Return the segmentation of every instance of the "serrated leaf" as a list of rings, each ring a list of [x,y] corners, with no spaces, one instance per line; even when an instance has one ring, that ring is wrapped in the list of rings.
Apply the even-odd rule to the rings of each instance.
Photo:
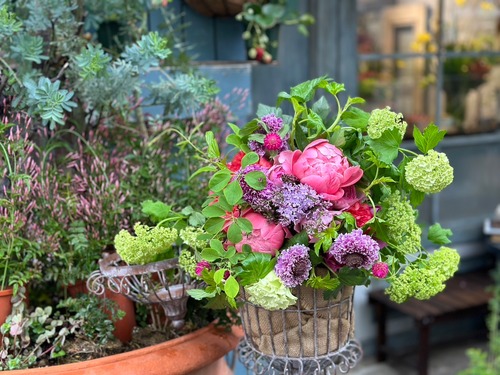
[[[313,98],[317,88],[323,83],[323,87],[328,81],[325,77],[320,77],[315,79],[306,81],[295,86],[291,88],[290,92],[291,96],[298,99],[302,102],[306,102],[311,100]]]
[[[252,252],[242,261],[242,271],[239,275],[240,279],[240,284],[243,286],[252,284],[258,281],[266,276],[274,267],[276,262],[276,258],[272,258],[270,254],[258,253]]]
[[[342,284],[351,286],[362,285],[366,285],[368,281],[368,277],[366,272],[360,269],[344,267],[339,270],[337,274],[339,279]]]
[[[342,114],[341,118],[344,123],[349,126],[364,131],[367,127],[368,121],[370,114],[360,109],[355,107],[351,107],[346,111]]]
[[[381,161],[386,164],[391,164],[397,158],[400,144],[402,140],[401,134],[400,134],[398,128],[395,128],[384,131],[379,139],[368,139],[367,142],[369,144],[377,158]]]
[[[417,147],[422,153],[426,154],[430,150],[435,148],[441,141],[444,137],[447,131],[441,130],[434,124],[431,124],[425,128],[423,133],[421,133],[417,126],[414,126],[413,133],[414,140]]]
[[[439,223],[435,223],[429,227],[428,235],[427,238],[432,242],[438,245],[443,245],[447,244],[451,242],[450,238],[453,234],[453,232],[449,229],[442,228],[440,224]]]
[[[167,205],[160,201],[145,200],[147,201],[142,202],[142,212],[151,218],[153,222],[157,223],[167,218],[171,211],[171,206]]]

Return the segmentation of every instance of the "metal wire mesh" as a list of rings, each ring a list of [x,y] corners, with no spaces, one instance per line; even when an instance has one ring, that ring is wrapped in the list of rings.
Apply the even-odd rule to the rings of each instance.
[[[362,348],[354,338],[354,326],[353,305],[354,287],[344,288],[336,298],[324,299],[322,292],[312,288],[300,287],[293,291],[298,299],[296,304],[284,310],[270,311],[249,302],[243,290],[243,303],[240,311],[245,337],[237,348],[240,359],[246,368],[257,374],[328,374],[347,373],[362,358]]]

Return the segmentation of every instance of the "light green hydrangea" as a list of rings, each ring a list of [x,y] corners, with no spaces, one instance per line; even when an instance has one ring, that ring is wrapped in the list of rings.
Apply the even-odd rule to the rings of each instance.
[[[274,310],[285,309],[295,303],[297,299],[291,292],[290,289],[285,286],[277,276],[273,270],[267,275],[256,283],[245,287],[246,292],[249,294],[249,301],[264,308],[272,311]]]
[[[395,248],[402,254],[411,254],[420,250],[421,246],[421,229],[416,222],[416,212],[408,200],[401,197],[400,192],[396,191],[387,197],[382,202],[383,206],[382,217],[385,221],[385,225],[387,229],[387,234]]]
[[[403,273],[391,281],[391,286],[385,291],[395,303],[402,303],[411,297],[422,300],[428,299],[440,292],[444,290],[446,281],[457,271],[460,258],[456,250],[446,247],[441,247],[424,260],[420,260],[413,263],[406,268]]]
[[[178,234],[177,230],[173,228],[155,227],[149,227],[138,222],[134,226],[135,237],[126,230],[122,230],[115,236],[114,243],[116,251],[125,262],[131,265],[137,264],[141,265],[173,257],[174,253],[172,246],[178,238]]]
[[[201,234],[205,234],[204,229],[188,226],[181,230],[178,236],[183,240],[184,244],[185,244],[194,249],[201,250],[207,246],[208,241],[197,239]]]
[[[407,123],[403,119],[403,115],[400,113],[396,113],[390,110],[390,107],[387,107],[383,109],[375,109],[372,111],[368,120],[367,129],[367,133],[369,137],[373,139],[377,139],[381,137],[383,132],[394,128],[398,129],[402,139],[406,133]]]
[[[197,262],[195,256],[188,250],[184,249],[180,251],[179,258],[179,265],[191,278],[195,278],[197,277],[196,272],[195,273],[196,269]]]
[[[450,184],[453,180],[453,169],[450,164],[446,154],[434,151],[435,150],[429,150],[427,155],[419,155],[408,163],[405,168],[405,177],[407,182],[417,190],[426,193],[436,193],[442,190]]]

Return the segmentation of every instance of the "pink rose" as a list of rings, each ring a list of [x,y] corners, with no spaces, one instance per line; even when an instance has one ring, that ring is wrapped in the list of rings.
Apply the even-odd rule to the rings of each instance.
[[[243,236],[243,240],[236,244],[235,247],[238,252],[242,252],[242,247],[246,244],[250,246],[253,252],[267,253],[274,256],[281,247],[285,238],[285,231],[282,225],[270,222],[261,214],[252,211],[242,215],[252,223],[253,227],[252,233],[246,236]]]
[[[318,139],[307,146],[299,156],[293,155],[284,157],[284,162],[291,164],[292,174],[298,178],[300,182],[309,185],[325,199],[332,201],[336,201],[340,199],[344,196],[344,189],[353,185],[361,179],[363,172],[361,168],[357,166],[351,166],[340,150],[324,139]],[[284,169],[288,169],[290,165],[287,165]]]

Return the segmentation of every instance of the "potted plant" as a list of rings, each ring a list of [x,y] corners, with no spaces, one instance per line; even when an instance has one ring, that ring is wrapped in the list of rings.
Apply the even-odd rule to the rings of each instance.
[[[287,0],[257,0],[244,2],[242,11],[235,16],[237,20],[243,22],[245,26],[245,30],[242,35],[247,44],[248,54],[250,59],[265,63],[270,63],[276,58],[277,53],[279,30],[279,25],[297,25],[299,32],[307,37],[308,33],[308,27],[314,23],[314,17],[308,13],[300,14],[292,9]]]
[[[431,123],[423,133],[414,128],[416,152],[400,147],[407,125],[402,115],[386,108],[365,112],[356,106],[365,102],[360,98],[349,98],[343,105],[338,96],[345,87],[324,76],[305,82],[279,94],[278,103],[291,102],[295,111],[288,116],[279,108],[260,106],[256,117],[241,128],[234,126],[226,141],[237,152],[230,162],[219,150],[219,146],[211,134],[207,134],[207,162],[212,162],[209,197],[202,212],[208,218],[205,227],[209,246],[193,256],[200,258],[197,275],[205,284],[204,290],[196,289],[187,292],[197,299],[208,299],[211,307],[229,306],[240,311],[246,337],[239,349],[248,367],[282,371],[311,366],[311,370],[329,367],[351,368],[361,356],[361,350],[355,340],[352,312],[354,287],[369,285],[372,279],[388,282],[387,292],[393,301],[400,303],[411,297],[426,299],[440,292],[458,267],[459,254],[447,246],[451,232],[436,223],[429,227],[427,238],[439,248],[433,252],[424,248],[416,209],[427,194],[440,192],[453,181],[453,170],[445,154],[434,150],[446,133]],[[333,112],[327,99],[319,93],[327,94],[337,106]]]
[[[36,207],[33,201],[29,199],[31,190],[37,190],[39,169],[33,157],[34,144],[28,141],[23,128],[7,121],[16,119],[2,116],[0,124],[0,169],[1,173],[0,188],[0,317],[0,324],[4,322],[11,309],[11,299],[13,295],[17,295],[27,283],[40,277],[40,270],[37,260],[41,253],[37,239],[40,229],[35,220],[34,215]],[[17,120],[29,126],[31,120],[25,116],[18,115]]]

